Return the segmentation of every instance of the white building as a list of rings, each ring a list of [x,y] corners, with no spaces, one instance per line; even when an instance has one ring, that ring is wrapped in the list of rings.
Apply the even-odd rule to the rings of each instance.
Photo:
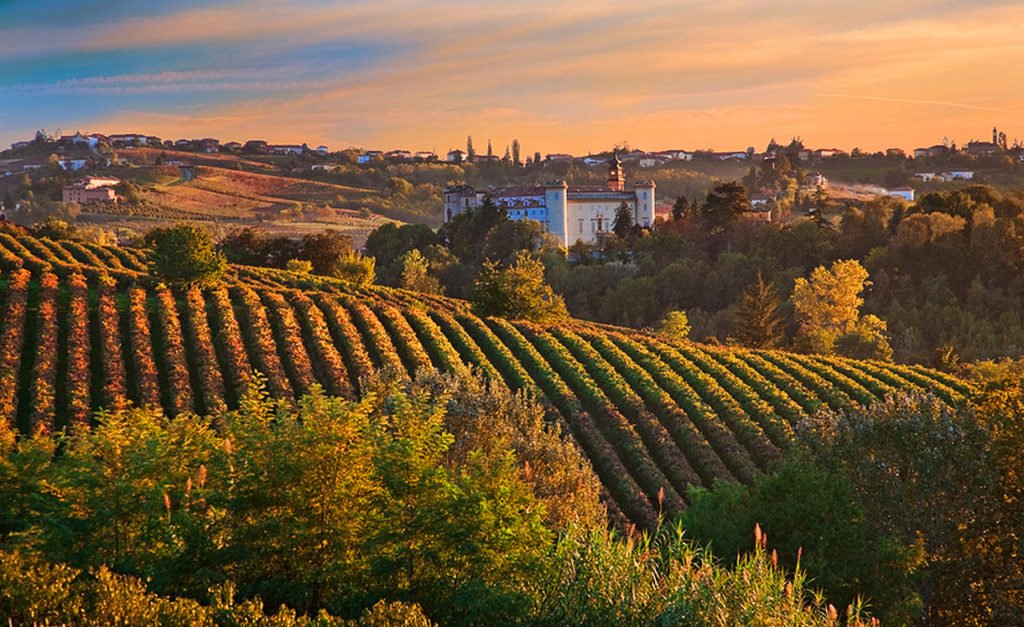
[[[886,194],[889,196],[901,198],[909,202],[913,202],[915,199],[915,191],[912,187],[898,187],[887,191]]]
[[[514,220],[529,219],[539,222],[566,247],[580,241],[590,244],[611,233],[617,209],[625,202],[633,214],[635,224],[649,228],[654,222],[656,183],[645,180],[637,181],[627,190],[622,165],[616,155],[609,162],[609,176],[606,186],[571,186],[562,180],[553,181],[541,186],[526,186],[493,189],[483,193],[465,185],[447,187],[444,191],[444,215],[446,223],[457,215],[479,208],[488,194],[495,204],[506,209],[509,218]]]

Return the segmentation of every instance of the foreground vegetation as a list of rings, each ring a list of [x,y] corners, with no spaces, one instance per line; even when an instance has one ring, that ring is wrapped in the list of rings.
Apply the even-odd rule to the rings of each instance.
[[[836,624],[839,613],[808,590],[803,573],[786,574],[759,535],[755,550],[727,570],[670,526],[650,535],[608,533],[598,502],[598,485],[578,452],[545,423],[541,408],[500,389],[428,375],[411,384],[370,382],[362,401],[327,398],[316,388],[296,404],[274,402],[254,388],[236,411],[207,418],[183,415],[171,420],[151,410],[100,413],[91,429],[81,425],[59,440],[43,433],[14,440],[8,430],[0,451],[0,614],[20,624],[307,624],[333,624],[361,616],[360,624],[519,624]],[[856,623],[861,615],[855,607],[848,622]]]

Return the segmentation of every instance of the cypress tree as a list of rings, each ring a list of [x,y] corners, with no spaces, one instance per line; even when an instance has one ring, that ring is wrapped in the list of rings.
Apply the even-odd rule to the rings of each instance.
[[[770,284],[765,283],[759,270],[756,280],[745,289],[741,297],[738,309],[734,317],[734,331],[732,338],[736,343],[752,348],[772,348],[780,346],[785,338],[783,318],[779,311],[779,297],[774,287]]]

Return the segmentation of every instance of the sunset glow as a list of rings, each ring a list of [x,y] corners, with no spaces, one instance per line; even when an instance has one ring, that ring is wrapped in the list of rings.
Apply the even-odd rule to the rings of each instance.
[[[384,0],[298,3],[273,0],[162,3],[156,10],[148,2],[3,2],[0,13],[0,143],[30,138],[37,128],[103,132],[143,132],[169,138],[210,136],[241,141],[252,138],[317,145],[444,150],[461,146],[470,134],[480,147],[492,138],[497,152],[518,137],[526,151],[583,153],[602,150],[621,140],[649,150],[676,148],[734,150],[800,135],[808,145],[877,150],[989,137],[993,125],[1023,138],[1024,90],[1023,6],[1014,2],[843,1],[839,2],[672,1],[501,2]]]

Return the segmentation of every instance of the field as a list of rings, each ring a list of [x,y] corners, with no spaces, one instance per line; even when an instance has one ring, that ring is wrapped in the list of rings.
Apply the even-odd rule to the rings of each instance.
[[[27,432],[84,423],[94,410],[132,405],[160,407],[171,416],[190,411],[205,413],[235,407],[259,371],[271,395],[290,400],[319,385],[332,395],[355,396],[368,376],[382,369],[407,378],[429,366],[463,377],[474,370],[499,385],[535,394],[587,455],[604,485],[607,506],[618,522],[654,527],[660,512],[675,514],[686,506],[688,485],[708,486],[717,479],[748,481],[774,461],[791,440],[794,424],[810,412],[869,402],[897,389],[925,388],[952,405],[973,393],[966,383],[925,368],[765,351],[748,351],[669,342],[639,332],[576,321],[551,327],[477,316],[461,301],[384,288],[353,291],[335,280],[237,265],[222,288],[174,290],[148,280],[144,251],[0,233],[0,417]]]
[[[141,205],[120,207],[87,205],[82,208],[81,220],[108,226],[142,230],[181,220],[205,222],[219,231],[246,226],[258,226],[275,234],[297,236],[330,228],[351,236],[356,246],[361,246],[370,232],[389,219],[374,213],[357,211],[350,207],[359,206],[361,199],[377,194],[373,190],[323,183],[276,175],[209,165],[194,165],[188,174],[179,174],[177,166],[144,166],[113,169],[111,173],[123,179],[136,181],[143,186]]]

